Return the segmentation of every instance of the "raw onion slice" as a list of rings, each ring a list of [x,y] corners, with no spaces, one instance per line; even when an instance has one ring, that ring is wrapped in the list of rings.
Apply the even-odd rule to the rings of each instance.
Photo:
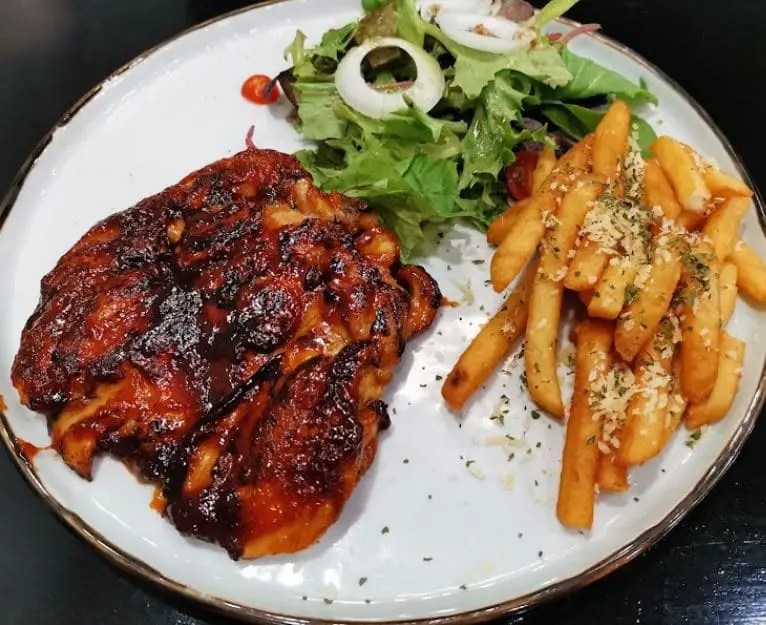
[[[535,31],[521,24],[505,19],[497,17],[488,17],[475,14],[445,11],[440,11],[434,19],[445,34],[459,44],[482,51],[497,53],[507,53],[522,48],[528,47],[537,36]],[[490,34],[482,34],[483,31]]]
[[[376,119],[382,119],[395,112],[406,108],[405,95],[417,106],[424,111],[428,112],[438,103],[443,94],[445,86],[444,78],[438,62],[421,48],[402,39],[389,37],[369,40],[349,51],[339,64],[335,76],[335,82],[339,95],[350,107],[367,116]],[[361,64],[368,53],[375,48],[396,47],[409,54],[415,64],[417,76],[412,85],[400,91],[390,92],[377,90],[367,83],[362,75]]]
[[[474,13],[487,16],[496,14],[500,7],[499,3],[494,0],[424,0],[419,6],[419,10],[422,18],[428,21],[432,20],[441,12],[457,12]]]

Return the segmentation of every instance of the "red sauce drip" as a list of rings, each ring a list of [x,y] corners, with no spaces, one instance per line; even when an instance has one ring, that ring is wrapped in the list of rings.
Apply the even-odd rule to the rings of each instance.
[[[167,505],[167,502],[163,494],[161,486],[156,486],[154,494],[150,503],[150,507],[154,510],[160,514],[163,514]]]
[[[449,299],[445,297],[442,297],[441,301],[441,305],[455,308],[460,307],[460,303]]]
[[[241,95],[247,100],[255,104],[262,105],[267,105],[275,103],[279,99],[280,93],[276,80],[264,75],[256,74],[247,78],[242,85],[241,90]]]
[[[18,438],[16,440],[16,444],[19,450],[23,456],[27,461],[31,463],[39,452],[50,448],[48,447],[38,447],[22,439]]]

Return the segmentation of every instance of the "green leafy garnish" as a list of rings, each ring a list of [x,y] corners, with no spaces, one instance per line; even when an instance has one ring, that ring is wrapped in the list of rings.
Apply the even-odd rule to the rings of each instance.
[[[365,18],[325,33],[317,46],[307,49],[305,36],[300,31],[284,53],[292,61],[293,89],[297,102],[297,127],[304,138],[316,142],[316,147],[299,151],[296,155],[320,188],[365,200],[398,237],[403,261],[426,251],[423,245],[442,223],[462,220],[481,230],[508,205],[508,194],[503,179],[503,170],[515,161],[515,153],[524,143],[549,141],[548,132],[555,127],[576,140],[595,130],[611,100],[619,97],[634,108],[657,102],[643,82],[636,83],[541,36],[533,46],[502,54],[478,51],[453,41],[434,23],[422,20],[414,0],[362,0]],[[347,52],[356,45],[384,36],[395,36],[421,48],[440,64],[445,84],[442,100],[430,111],[421,110],[405,98],[406,107],[384,119],[371,119],[353,109],[341,98],[335,84],[335,71]],[[417,79],[407,54],[377,47],[359,68],[368,83],[388,87]],[[538,13],[532,26],[537,30],[572,7],[576,0],[553,0]],[[635,114],[632,123],[640,145],[645,148],[655,136],[650,126]],[[529,118],[543,123],[530,125]]]
[[[530,78],[552,87],[567,85],[572,77],[558,51],[553,46],[542,46],[531,50],[524,50],[505,55],[500,55],[463,48],[456,54],[454,86],[460,89],[470,99],[478,97],[484,87],[488,85],[500,71],[511,69],[521,73]],[[446,46],[451,50],[458,46]]]
[[[362,7],[366,13],[370,13],[376,10],[386,3],[386,0],[362,0]]]
[[[544,132],[532,133],[522,128],[522,111],[527,100],[537,101],[532,80],[521,74],[505,71],[496,76],[493,81],[482,90],[471,125],[461,144],[463,159],[463,171],[461,177],[461,188],[468,188],[476,177],[482,174],[489,174],[494,178],[505,163],[513,162],[513,148],[522,141],[533,139],[543,140]]]
[[[541,114],[554,125],[574,139],[579,140],[595,130],[607,110],[596,110],[576,104],[553,101],[545,103],[540,109]],[[650,154],[649,147],[656,138],[656,134],[651,125],[637,115],[633,115],[631,121],[637,141],[645,156]]]
[[[600,96],[622,100],[632,107],[648,104],[657,104],[657,98],[648,90],[643,80],[636,84],[616,72],[604,67],[587,58],[581,57],[564,48],[561,52],[561,57],[572,78],[566,85],[555,89],[550,98],[563,101],[588,99]]]

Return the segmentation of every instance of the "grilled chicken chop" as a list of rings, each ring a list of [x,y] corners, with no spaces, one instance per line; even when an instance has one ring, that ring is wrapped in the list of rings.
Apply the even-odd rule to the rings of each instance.
[[[103,450],[123,459],[141,478],[160,484],[166,504],[164,513],[182,533],[221,544],[235,558],[297,551],[315,542],[336,519],[354,487],[374,458],[378,433],[390,424],[381,398],[408,338],[430,326],[442,300],[437,284],[421,267],[400,265],[397,240],[360,201],[319,191],[293,157],[269,150],[247,150],[191,174],[176,185],[96,224],[42,280],[40,302],[24,329],[11,376],[24,404],[50,417],[53,444],[71,468],[90,480],[94,455]]]

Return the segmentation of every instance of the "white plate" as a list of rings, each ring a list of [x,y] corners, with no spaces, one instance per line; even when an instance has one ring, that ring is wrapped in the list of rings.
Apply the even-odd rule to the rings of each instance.
[[[563,435],[561,426],[546,419],[531,419],[527,395],[520,390],[518,367],[496,377],[471,405],[462,423],[443,406],[436,375],[445,375],[467,343],[500,300],[484,283],[489,267],[472,263],[491,254],[481,234],[458,228],[426,263],[448,298],[465,302],[459,309],[446,308],[428,334],[411,343],[386,399],[394,409],[392,430],[383,436],[379,455],[337,523],[317,545],[299,554],[235,563],[221,549],[182,537],[149,506],[152,489],[138,484],[120,463],[106,458],[98,463],[93,483],[80,479],[50,451],[36,456],[34,469],[19,459],[19,465],[33,486],[78,532],[118,563],[167,587],[242,617],[385,621],[447,617],[482,618],[523,607],[595,579],[629,559],[663,534],[709,490],[733,459],[752,427],[762,402],[762,378],[766,341],[758,341],[758,313],[740,301],[729,329],[749,343],[741,388],[728,419],[708,430],[692,451],[682,431],[659,460],[631,473],[632,489],[626,494],[599,498],[594,529],[588,535],[564,530],[554,516]],[[288,106],[254,107],[239,96],[240,83],[251,73],[275,74],[287,66],[281,53],[299,27],[313,38],[358,16],[358,0],[290,0],[238,13],[196,29],[164,45],[117,73],[62,121],[12,193],[0,237],[0,275],[4,304],[0,312],[0,391],[8,404],[2,436],[13,447],[13,435],[42,446],[49,442],[44,418],[21,407],[8,378],[22,327],[37,302],[41,275],[97,220],[175,182],[190,171],[242,148],[246,128],[254,123],[256,144],[291,152],[302,144],[285,119]],[[657,129],[690,143],[731,171],[740,167],[730,148],[702,111],[658,71],[614,43],[599,37],[580,37],[572,49],[636,80],[643,77],[660,99],[660,108],[648,116]],[[486,437],[508,433],[526,441],[510,463],[503,448],[484,444]],[[763,255],[766,244],[756,211],[746,217],[743,237]],[[512,399],[504,428],[489,419],[502,392]],[[480,480],[465,467],[468,459],[486,475]]]

